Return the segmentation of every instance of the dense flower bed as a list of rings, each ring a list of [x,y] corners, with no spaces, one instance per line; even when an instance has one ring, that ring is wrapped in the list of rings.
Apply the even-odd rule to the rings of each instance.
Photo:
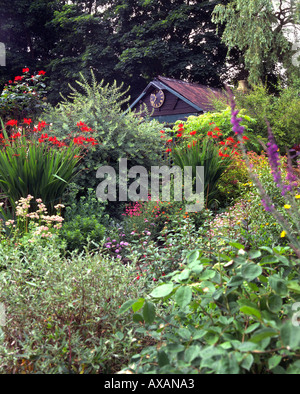
[[[177,122],[173,129],[159,130],[150,122],[151,136],[168,161],[181,166],[205,166],[205,207],[199,212],[186,212],[184,201],[151,200],[151,192],[147,200],[113,205],[120,214],[112,215],[110,204],[96,200],[94,189],[82,190],[76,177],[80,163],[87,163],[91,154],[97,156],[107,141],[97,129],[97,121],[89,123],[81,116],[63,133],[41,117],[36,119],[30,114],[6,118],[0,134],[0,211],[0,304],[5,306],[5,324],[0,325],[0,372],[5,373],[164,373],[173,374],[266,373],[299,373],[300,332],[298,307],[300,300],[299,272],[300,252],[300,181],[294,157],[281,156],[271,130],[263,152],[252,148],[257,142],[251,132],[251,118],[241,117],[232,98],[230,108],[222,114],[231,124],[224,123],[224,129],[206,114],[204,120],[193,118],[185,122]],[[10,84],[15,91],[29,77],[29,71],[26,67]],[[134,144],[143,141],[144,136],[137,141],[129,140],[127,154],[135,154]],[[112,160],[117,161],[120,141],[112,146]],[[117,129],[113,123],[109,132],[113,135]],[[33,79],[45,77],[41,71]],[[147,129],[147,120],[139,126]],[[112,121],[109,113],[107,124]]]

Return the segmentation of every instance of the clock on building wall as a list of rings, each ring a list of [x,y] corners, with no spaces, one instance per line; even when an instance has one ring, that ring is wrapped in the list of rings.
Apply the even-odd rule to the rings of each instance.
[[[152,106],[152,107],[157,108],[161,107],[163,105],[165,98],[164,92],[160,89],[156,89],[150,96],[150,102]]]

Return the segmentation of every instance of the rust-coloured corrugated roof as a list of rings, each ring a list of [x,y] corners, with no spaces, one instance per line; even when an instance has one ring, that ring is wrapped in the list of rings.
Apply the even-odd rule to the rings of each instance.
[[[211,88],[210,87],[194,83],[191,83],[180,80],[164,77],[159,75],[156,80],[160,81],[187,99],[201,108],[205,111],[211,111],[215,109],[209,99],[214,96],[220,99],[226,99],[225,95],[221,89]]]

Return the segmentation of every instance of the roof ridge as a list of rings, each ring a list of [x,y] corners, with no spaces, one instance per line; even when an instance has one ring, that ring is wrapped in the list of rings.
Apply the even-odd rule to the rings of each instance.
[[[196,86],[200,88],[204,88],[205,90],[220,91],[223,89],[209,86],[195,82],[192,82],[181,80],[174,78],[166,77],[159,75],[157,78],[159,81],[164,82],[169,80],[171,82],[175,82],[181,84]]]

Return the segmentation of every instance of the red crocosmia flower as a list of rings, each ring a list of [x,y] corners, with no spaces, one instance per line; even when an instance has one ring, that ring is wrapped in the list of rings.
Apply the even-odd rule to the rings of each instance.
[[[44,121],[42,121],[38,123],[38,127],[37,130],[40,131],[47,126],[46,122]]]
[[[224,156],[221,150],[219,150],[219,156],[222,157]]]
[[[240,154],[236,151],[232,152],[236,155]]]
[[[164,130],[160,130],[160,133],[165,133],[165,131]]]
[[[249,138],[248,137],[244,135],[242,138],[245,140],[249,140]]]
[[[17,81],[21,81],[23,78],[23,76],[16,76],[14,79],[15,83]]]
[[[212,130],[211,132],[210,130],[207,134],[208,136],[212,136],[213,134]]]
[[[16,126],[18,122],[17,120],[10,120],[5,124],[8,126]]]
[[[25,73],[29,72],[29,68],[24,68],[23,67],[22,72]]]
[[[171,139],[173,138],[169,139],[168,138],[167,143],[171,143],[173,140]]]
[[[49,141],[51,141],[53,145],[57,145],[58,147],[65,146],[65,144],[64,143],[59,141],[57,138],[58,137],[49,137]]]
[[[38,72],[38,75],[44,75],[47,73],[45,71],[41,70]]]
[[[85,137],[76,137],[73,139],[73,143],[76,144],[81,144],[82,146],[84,138]]]
[[[33,120],[29,119],[24,118],[23,123],[26,124],[30,125],[32,121]]]
[[[3,139],[4,137],[2,133],[0,133],[0,138]]]
[[[179,125],[178,123],[178,128],[183,128],[184,126],[181,122]]]
[[[196,133],[195,129],[194,131],[190,132],[190,135],[195,135]]]
[[[90,144],[95,145],[99,143],[92,137],[89,138],[86,138],[86,141],[92,143]]]
[[[169,148],[165,150],[167,151],[165,152],[171,152],[173,150]]]
[[[216,127],[212,130],[214,131],[218,131],[219,133],[220,129],[217,127]]]
[[[43,135],[42,133],[41,138],[46,139],[48,139],[48,134],[46,133],[44,134]]]
[[[15,138],[21,137],[21,133],[19,132],[16,133],[11,136],[13,139],[17,139]]]
[[[193,141],[193,145],[194,147],[197,143],[197,141]]]
[[[192,145],[188,144],[188,148],[191,148],[191,146]]]
[[[224,141],[220,141],[219,144],[221,145],[225,145],[225,142]]]
[[[218,136],[222,136],[223,134],[220,132],[217,133]]]
[[[216,123],[212,122],[210,123],[208,124],[211,125],[215,124]]]
[[[11,80],[9,80],[8,83],[11,84],[14,82]]]
[[[178,137],[182,137],[182,133],[179,133],[175,136]]]
[[[90,128],[83,122],[81,121],[77,123],[77,126],[81,128],[81,131],[85,132],[89,132],[92,131],[92,128]]]
[[[86,132],[91,132],[92,130],[92,128],[89,128],[89,127],[85,125],[86,126],[83,126],[81,127],[81,131]]]
[[[213,138],[215,139],[219,137],[216,135],[212,135],[212,139]]]

